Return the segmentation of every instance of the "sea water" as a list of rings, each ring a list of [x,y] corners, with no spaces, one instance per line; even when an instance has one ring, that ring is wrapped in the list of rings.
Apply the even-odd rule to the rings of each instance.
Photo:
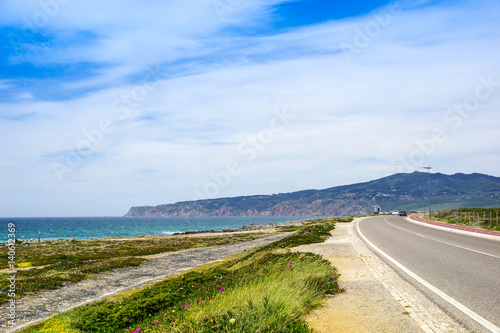
[[[15,237],[22,240],[37,239],[40,231],[42,240],[51,239],[63,239],[74,238],[78,239],[105,238],[111,237],[115,238],[145,236],[164,236],[187,231],[219,230],[237,228],[250,224],[265,224],[307,219],[311,217],[277,216],[268,217],[256,216],[250,217],[71,217],[65,218],[61,217],[53,218],[0,218],[0,241],[7,241],[9,230],[9,223],[15,225]]]

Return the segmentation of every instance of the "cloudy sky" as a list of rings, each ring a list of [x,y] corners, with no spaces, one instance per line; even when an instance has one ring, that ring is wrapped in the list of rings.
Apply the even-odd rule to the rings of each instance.
[[[448,174],[480,172],[500,177],[500,3],[496,0],[339,1],[335,0],[140,0],[42,0],[32,1],[2,0],[0,7],[0,217],[125,215],[130,206],[153,205],[196,199],[317,189],[371,180],[399,172],[412,172],[430,164],[434,171]]]

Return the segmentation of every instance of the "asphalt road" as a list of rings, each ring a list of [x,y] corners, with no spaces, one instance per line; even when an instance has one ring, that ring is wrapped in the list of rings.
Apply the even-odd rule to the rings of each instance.
[[[439,230],[419,225],[406,221],[404,217],[386,215],[365,219],[358,223],[358,232],[367,245],[372,248],[376,247],[387,255],[375,252],[392,267],[406,280],[413,284],[446,311],[461,322],[472,332],[500,332],[500,241],[486,239]]]

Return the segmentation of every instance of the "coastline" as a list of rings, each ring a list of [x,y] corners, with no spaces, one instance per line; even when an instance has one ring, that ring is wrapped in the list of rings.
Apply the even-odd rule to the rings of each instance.
[[[4,225],[7,230],[8,223],[16,226],[16,239],[25,242],[38,242],[40,232],[40,240],[71,240],[106,239],[160,237],[182,234],[197,233],[201,234],[210,232],[217,233],[262,229],[258,225],[264,225],[272,228],[285,222],[290,222],[313,218],[309,216],[301,217],[291,216],[269,217],[249,217],[228,216],[224,217],[209,217],[177,218],[173,217],[165,218],[143,218],[106,217],[30,218],[0,218],[0,226]],[[0,239],[1,243],[7,242],[8,238],[4,234]]]
[[[299,221],[290,221],[278,223],[261,224],[257,224],[253,223],[248,225],[244,225],[239,228],[234,228],[218,230],[187,231],[179,233],[175,233],[170,236],[189,235],[197,235],[210,234],[208,235],[217,234],[245,233],[258,231],[261,232],[275,232],[277,228],[292,227],[296,227],[301,226],[308,220],[301,220]]]
[[[193,239],[195,245],[190,248],[179,249],[174,252],[164,252],[148,255],[136,255],[135,257],[144,261],[139,265],[122,267],[92,275],[91,277],[75,283],[66,283],[61,287],[51,290],[44,290],[40,293],[31,293],[16,300],[16,314],[17,318],[15,327],[10,327],[6,332],[14,332],[40,322],[58,313],[66,311],[79,306],[97,301],[130,289],[140,288],[169,276],[178,274],[184,271],[222,260],[226,257],[275,242],[292,234],[296,227],[306,224],[311,220],[304,220],[260,225],[252,224],[233,229],[225,229],[220,231],[208,230],[197,232],[188,231],[177,235],[124,238],[92,239],[87,240],[58,240],[62,244],[80,243],[84,247],[90,246],[94,241],[99,243],[107,241],[119,246],[123,242],[144,244],[148,243],[158,244],[168,240],[188,240]],[[43,241],[42,244],[26,244],[25,246],[43,249],[50,247],[55,248],[61,246],[55,241]],[[220,245],[201,245],[213,239],[219,239],[223,242],[233,238],[232,234],[240,240],[236,242],[224,243]],[[40,269],[44,271],[52,265],[41,266],[37,265],[27,269]],[[8,304],[1,304],[0,313],[6,314]],[[278,233],[282,227],[286,230]],[[254,234],[263,234],[256,238]],[[2,324],[2,330],[8,327]],[[24,246],[20,243],[20,249]],[[66,254],[71,255],[71,251]]]
[[[389,268],[379,271],[384,264],[371,262],[376,259],[353,233],[352,228],[353,223],[339,223],[324,243],[315,243],[290,247],[292,252],[314,253],[323,256],[331,265],[339,268],[340,286],[345,288],[344,292],[334,295],[326,296],[324,305],[307,314],[304,318],[311,327],[319,332],[362,330],[368,331],[375,327],[380,331],[394,332],[404,330],[408,332],[419,332],[426,331],[424,326],[435,327],[445,327],[456,332],[464,332],[460,326],[444,314],[434,309],[435,315],[429,316],[427,310],[433,306],[413,292],[409,300],[407,286],[401,287],[401,282]],[[292,234],[291,228],[279,234],[269,235],[250,241],[206,247],[195,247],[174,252],[167,252],[141,257],[148,260],[136,267],[124,267],[98,274],[78,283],[70,284],[59,289],[46,291],[40,294],[30,295],[19,300],[17,309],[19,316],[15,326],[5,332],[16,332],[27,327],[41,322],[56,314],[90,303],[110,297],[114,302],[149,287],[156,282],[170,276],[174,277],[208,267],[225,260],[233,260],[235,254],[276,242]],[[299,222],[259,225],[246,225],[236,229],[220,231],[187,232],[172,236],[163,236],[162,239],[196,239],[196,242],[204,242],[212,236],[221,236],[251,233],[277,232],[280,228],[293,227],[309,223],[305,220]],[[393,298],[393,292],[389,285],[404,289],[406,296]],[[0,305],[0,313],[6,312],[6,305]],[[145,236],[127,240],[146,240]],[[149,239],[156,243],[158,236]]]

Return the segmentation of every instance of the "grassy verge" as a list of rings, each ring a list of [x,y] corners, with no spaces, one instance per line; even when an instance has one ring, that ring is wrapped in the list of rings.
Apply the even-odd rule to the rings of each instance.
[[[142,256],[178,251],[195,247],[222,245],[246,241],[268,236],[270,234],[256,233],[192,237],[183,236],[137,238],[128,240],[120,239],[61,240],[45,241],[38,243],[21,242],[17,244],[16,255],[17,267],[30,269],[18,270],[16,276],[16,299],[48,289],[57,289],[69,283],[77,282],[90,277],[93,274],[112,270],[118,268],[138,265],[145,260]],[[6,273],[0,273],[0,300],[0,304],[8,301],[8,296],[4,291],[9,289]],[[8,249],[5,245],[0,250],[0,269],[7,268],[8,260]]]
[[[500,231],[500,223],[497,217],[500,216],[500,208],[465,208],[461,209],[449,209],[432,214],[432,220],[434,220],[452,224],[474,227],[478,227],[489,230]],[[423,217],[428,219],[428,216]]]
[[[332,219],[320,219],[299,228],[295,234],[277,242],[204,270],[189,273],[162,281],[137,292],[123,297],[94,303],[71,311],[23,331],[32,333],[53,332],[68,332],[72,333],[93,332],[312,332],[302,318],[306,312],[319,305],[324,294],[340,292],[337,282],[338,274],[328,261],[313,253],[292,253],[288,248],[301,244],[321,242],[325,240],[334,226]]]

